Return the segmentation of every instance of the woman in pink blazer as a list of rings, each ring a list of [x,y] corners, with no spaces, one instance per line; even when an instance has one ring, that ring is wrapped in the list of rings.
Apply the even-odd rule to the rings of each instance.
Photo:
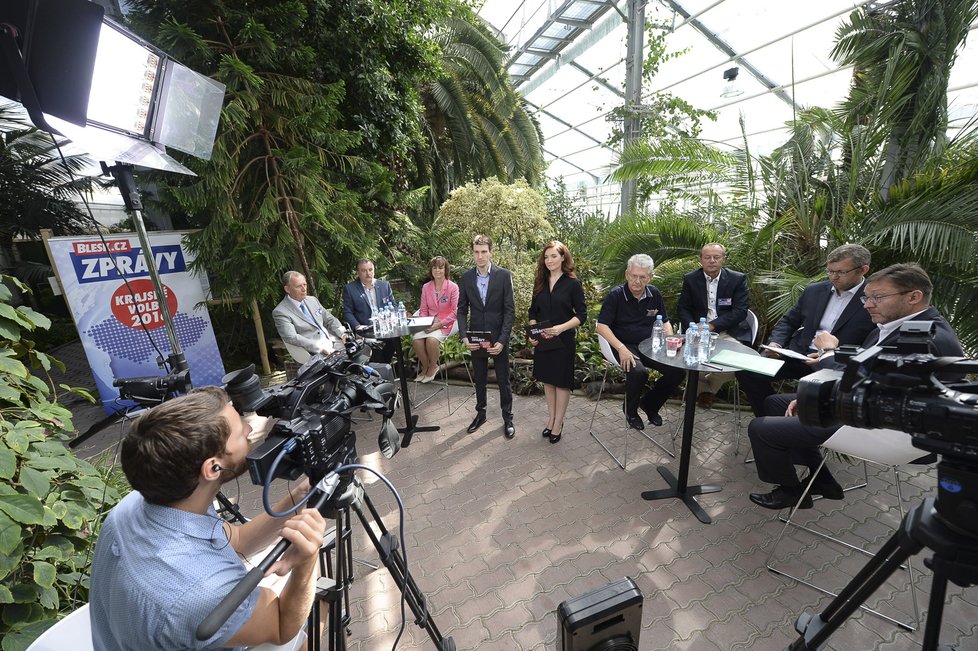
[[[413,335],[413,345],[420,363],[420,367],[416,381],[423,383],[432,382],[439,368],[440,343],[457,331],[456,315],[460,288],[449,279],[450,265],[444,257],[436,256],[429,262],[429,276],[431,280],[423,285],[421,296],[421,306],[414,316],[431,316],[435,319],[430,327]]]

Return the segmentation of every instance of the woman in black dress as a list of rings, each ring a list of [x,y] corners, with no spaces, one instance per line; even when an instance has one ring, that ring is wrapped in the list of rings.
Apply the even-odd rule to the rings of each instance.
[[[534,347],[534,377],[544,385],[548,409],[548,425],[541,433],[552,443],[557,443],[561,438],[563,421],[574,384],[575,329],[586,320],[586,307],[582,285],[575,275],[576,266],[567,247],[561,242],[551,241],[542,252],[537,262],[532,301],[528,312],[529,324],[545,326],[538,339],[530,338],[530,342]]]

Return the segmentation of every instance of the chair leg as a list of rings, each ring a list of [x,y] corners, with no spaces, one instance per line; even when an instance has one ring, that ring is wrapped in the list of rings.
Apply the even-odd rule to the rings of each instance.
[[[438,387],[422,399],[420,401],[416,401],[420,383],[416,382],[414,383],[412,400],[412,407],[415,408],[419,407],[427,402],[441,392],[447,390],[448,386],[447,377],[447,372],[442,368],[438,370],[441,375],[441,381]]]
[[[735,417],[736,439],[736,444],[734,453],[735,457],[739,455],[743,429],[741,411],[742,404],[741,402],[739,382],[735,377],[734,384],[734,403]],[[745,455],[744,464],[753,463],[755,459],[749,454]]]
[[[830,596],[837,597],[837,593],[817,585],[812,582],[776,567],[775,556],[789,525],[826,540],[837,544],[871,558],[874,553],[822,532],[794,521],[794,516],[802,501],[809,492],[816,476],[825,464],[824,458],[816,471],[812,472],[799,500],[792,508],[787,517],[779,516],[779,521],[785,523],[765,563],[766,568],[771,572],[790,579]],[[912,623],[903,622],[864,605],[859,605],[862,609],[911,632],[917,629],[920,619],[919,609],[914,582],[914,574],[912,565],[909,561],[899,567],[907,570],[909,575],[911,599],[914,611],[914,618]],[[896,466],[893,467],[897,484],[898,506],[902,522],[905,514],[904,510],[901,483]],[[848,491],[867,486],[865,481],[861,484],[848,487],[843,490]],[[868,481],[867,461],[863,461],[864,475]]]
[[[599,437],[595,434],[593,426],[602,395],[606,385],[608,370],[606,367],[601,383],[589,426],[589,433],[612,458],[621,469],[625,470],[627,465],[627,435],[625,441],[625,463],[623,463]]]
[[[627,470],[628,454],[628,444],[631,427],[627,428],[627,430],[624,441],[624,448],[622,459],[619,459],[603,441],[595,434],[593,426],[600,401],[607,382],[608,369],[607,367],[603,376],[589,426],[589,433],[612,458],[621,469]],[[636,430],[649,441],[674,458],[675,458],[675,453],[664,446],[657,440],[645,432]]]

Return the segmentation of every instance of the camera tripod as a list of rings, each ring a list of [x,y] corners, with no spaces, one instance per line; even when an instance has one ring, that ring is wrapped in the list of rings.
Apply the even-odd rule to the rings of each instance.
[[[379,514],[351,468],[339,473],[331,473],[318,483],[311,493],[307,504],[335,521],[335,537],[336,560],[327,570],[328,580],[316,583],[323,586],[321,591],[329,606],[329,650],[334,651],[345,651],[349,619],[349,604],[348,589],[353,580],[352,571],[351,510],[356,513],[378,554],[414,615],[416,624],[426,631],[439,651],[456,651],[453,639],[443,637],[428,612],[426,599],[409,572],[399,548],[399,541],[385,527]],[[265,573],[285,551],[291,543],[282,539],[226,596],[201,623],[196,630],[197,640],[206,640],[213,636],[262,579]],[[312,645],[318,649],[318,607],[314,604],[310,617]],[[362,505],[366,505],[370,518],[363,512]]]
[[[801,614],[794,625],[800,636],[785,651],[815,651],[902,565],[926,547],[934,552],[933,557],[925,560],[925,564],[934,571],[922,647],[923,651],[952,651],[952,647],[939,645],[941,622],[948,580],[962,588],[978,584],[978,538],[955,530],[945,523],[937,513],[935,498],[927,498],[924,502],[907,513],[900,527],[829,605],[817,616],[807,612]]]
[[[454,651],[456,647],[451,637],[443,638],[427,609],[426,599],[409,572],[399,549],[399,539],[389,533],[360,481],[351,470],[340,474],[341,483],[321,509],[324,516],[335,520],[336,551],[334,563],[326,564],[326,574],[333,582],[320,593],[329,605],[328,646],[329,651],[346,651],[346,638],[349,634],[349,586],[354,580],[352,572],[353,565],[351,527],[352,523],[351,510],[356,514],[379,556],[415,616],[415,623],[425,630],[440,651]],[[315,634],[317,629],[312,629],[310,634]],[[365,504],[367,513],[362,508]]]

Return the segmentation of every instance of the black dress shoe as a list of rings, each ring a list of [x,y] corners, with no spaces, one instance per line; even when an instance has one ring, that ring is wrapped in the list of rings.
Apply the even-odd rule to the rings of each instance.
[[[548,438],[552,435],[552,431],[551,428],[546,428],[542,430],[542,435],[544,438]]]
[[[647,411],[646,413],[649,423],[654,426],[659,427],[663,425],[663,420],[657,412],[653,412]]]
[[[473,433],[479,429],[480,426],[486,422],[486,418],[485,414],[481,413],[477,413],[477,414],[467,429],[467,433]]]
[[[552,434],[549,436],[549,440],[551,444],[554,444],[560,441],[562,436],[562,426],[561,429],[557,434]]]
[[[779,487],[774,490],[766,494],[752,493],[748,497],[754,503],[767,509],[778,510],[794,507],[798,502],[801,493],[792,493],[785,491],[783,488]],[[812,508],[813,504],[811,496],[806,494],[798,508],[803,509],[807,509]]]
[[[514,438],[516,433],[516,429],[512,421],[505,421],[504,429],[504,433],[506,438],[510,439]]]
[[[809,494],[813,496],[820,496],[826,499],[833,500],[843,500],[845,496],[843,488],[835,479],[831,477],[827,479],[816,479],[809,490]],[[801,480],[802,486],[807,485],[808,479],[807,477]]]
[[[636,414],[629,414],[626,409],[624,401],[623,404],[623,412],[625,417],[626,423],[628,427],[639,430],[644,430],[644,423],[640,417]]]

